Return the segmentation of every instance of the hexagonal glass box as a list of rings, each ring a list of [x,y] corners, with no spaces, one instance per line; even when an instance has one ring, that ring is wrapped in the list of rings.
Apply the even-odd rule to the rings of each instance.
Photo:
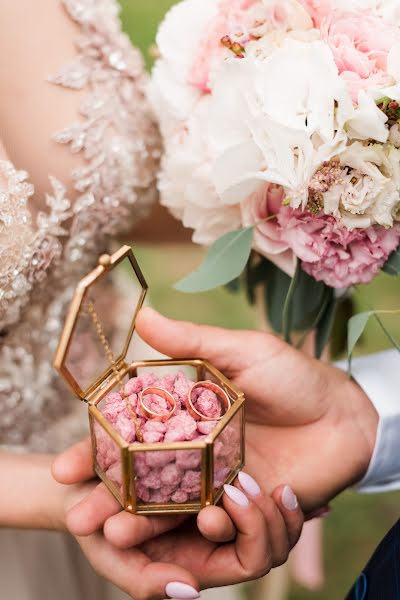
[[[244,464],[244,395],[221,373],[206,360],[200,359],[176,360],[147,360],[130,362],[127,357],[135,326],[136,316],[143,303],[147,290],[147,284],[130,247],[124,246],[112,256],[105,255],[100,257],[98,266],[78,284],[65,324],[56,355],[54,365],[78,398],[87,403],[92,441],[94,470],[127,512],[142,514],[197,513],[202,507],[217,503],[222,496],[224,484],[232,482]],[[211,381],[218,384],[230,398],[231,405],[211,433],[198,440],[180,442],[140,443],[128,443],[102,413],[108,394],[119,389],[129,379],[147,371],[161,375],[182,370],[193,381]],[[163,477],[166,468],[173,469],[180,466],[183,470],[187,494],[183,497],[169,486],[166,500]],[[126,325],[126,335],[117,335],[113,324],[116,311]],[[117,299],[110,294],[111,285],[119,291]]]

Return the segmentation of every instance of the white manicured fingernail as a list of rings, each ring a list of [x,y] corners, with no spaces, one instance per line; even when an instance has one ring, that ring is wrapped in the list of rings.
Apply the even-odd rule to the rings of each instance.
[[[246,507],[249,506],[249,501],[245,494],[235,487],[231,485],[224,485],[224,490],[226,494],[233,502],[242,507]]]
[[[296,496],[292,490],[288,485],[286,485],[283,490],[281,499],[282,501],[283,506],[288,510],[293,512],[297,510],[298,506],[298,501]]]
[[[201,597],[198,591],[190,585],[179,582],[172,582],[167,585],[165,591],[169,598],[173,598],[177,600],[195,600]]]
[[[238,475],[238,479],[241,486],[245,492],[251,496],[255,497],[261,494],[261,489],[257,482],[249,475],[242,471]]]

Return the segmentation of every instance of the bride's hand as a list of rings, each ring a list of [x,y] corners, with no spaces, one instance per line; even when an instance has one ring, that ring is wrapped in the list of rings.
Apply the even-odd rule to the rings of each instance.
[[[287,560],[291,548],[297,543],[303,524],[303,515],[291,490],[286,486],[278,487],[270,497],[266,495],[252,478],[242,474],[234,487],[229,485],[223,498],[223,507],[209,507],[200,512],[196,520],[180,516],[164,517],[143,517],[122,512],[119,505],[102,484],[98,484],[73,507],[78,498],[72,494],[67,507],[66,523],[69,530],[74,534],[94,569],[137,600],[163,598],[167,595],[179,599],[198,598],[198,589],[228,585],[258,578]],[[90,443],[89,439],[69,450],[56,460],[53,466],[53,474],[58,482],[71,485],[93,478]]]

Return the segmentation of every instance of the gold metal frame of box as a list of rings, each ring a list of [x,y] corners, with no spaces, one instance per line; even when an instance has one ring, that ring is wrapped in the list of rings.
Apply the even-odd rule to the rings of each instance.
[[[244,464],[244,395],[221,373],[206,360],[200,359],[174,359],[137,361],[127,364],[125,360],[135,326],[136,317],[143,303],[148,287],[138,264],[130,247],[124,246],[111,257],[101,257],[98,266],[79,283],[69,311],[54,362],[54,366],[68,384],[76,396],[89,404],[88,408],[92,445],[94,470],[110,491],[128,512],[145,515],[154,514],[189,513],[198,513],[201,508],[219,502],[224,488],[214,491],[214,442],[236,415],[240,415],[240,455],[237,465],[233,468],[226,482],[231,484]],[[193,441],[157,444],[129,444],[119,435],[97,407],[100,402],[127,376],[131,377],[136,376],[139,369],[146,368],[168,367],[169,366],[188,366],[196,369],[197,379],[203,380],[208,372],[228,394],[232,401],[232,405],[213,431],[201,442]],[[104,373],[84,391],[66,366],[67,356],[76,327],[78,317],[88,289],[109,270],[115,267],[127,257],[141,285],[141,293],[122,353]],[[137,503],[135,489],[136,478],[134,460],[134,453],[152,451],[196,450],[201,451],[201,501],[182,504],[151,504]],[[102,427],[118,447],[121,453],[122,477],[122,494],[101,469],[96,461],[96,439],[94,428],[95,421]]]

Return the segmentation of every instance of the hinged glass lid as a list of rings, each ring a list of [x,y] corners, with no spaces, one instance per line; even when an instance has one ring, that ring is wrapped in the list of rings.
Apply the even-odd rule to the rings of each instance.
[[[56,355],[54,365],[78,397],[85,399],[106,378],[114,372],[118,373],[118,368],[125,358],[134,332],[136,317],[146,296],[147,284],[130,247],[124,246],[112,256],[104,255],[100,257],[98,266],[78,284],[69,310]]]

